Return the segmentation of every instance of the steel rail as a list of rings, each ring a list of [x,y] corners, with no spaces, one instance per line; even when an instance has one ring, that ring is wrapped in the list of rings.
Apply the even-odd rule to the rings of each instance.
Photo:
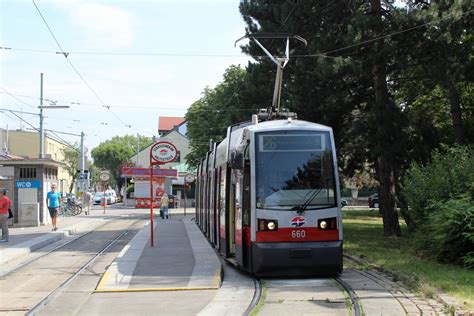
[[[250,315],[253,310],[258,304],[261,298],[262,292],[262,286],[261,282],[259,278],[254,277],[254,283],[255,289],[253,297],[249,305],[245,311],[243,315],[246,316]]]
[[[357,296],[352,288],[344,281],[339,277],[334,277],[334,279],[337,283],[341,285],[346,292],[348,294],[351,301],[352,309],[352,315],[355,316],[360,316],[361,314],[361,310]]]
[[[112,223],[117,220],[121,220],[123,218],[119,218],[119,219],[108,220],[103,224],[99,226],[94,229],[76,236],[72,237],[72,239],[68,241],[62,243],[50,250],[34,257],[18,263],[15,267],[10,270],[8,270],[4,273],[0,273],[0,277],[6,276],[22,268],[27,265],[48,255],[55,251],[64,247],[71,243],[84,237],[103,227]],[[62,239],[57,241],[55,243],[63,241],[62,240]],[[39,248],[41,249],[46,247],[48,246],[43,246],[45,247]],[[138,218],[137,221],[139,220]]]
[[[106,251],[120,239],[125,235],[129,233],[128,229],[122,233],[111,242],[107,245],[95,255],[76,272],[72,276],[67,279],[60,285],[36,305],[27,313],[24,315],[31,316],[35,315],[39,312],[50,302],[55,298],[71,283],[86,269],[97,259]]]

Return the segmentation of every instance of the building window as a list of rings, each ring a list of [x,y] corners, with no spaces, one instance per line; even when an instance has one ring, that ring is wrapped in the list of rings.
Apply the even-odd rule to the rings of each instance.
[[[36,168],[28,167],[22,167],[24,168],[20,168],[20,179],[27,179],[36,178],[37,176]]]

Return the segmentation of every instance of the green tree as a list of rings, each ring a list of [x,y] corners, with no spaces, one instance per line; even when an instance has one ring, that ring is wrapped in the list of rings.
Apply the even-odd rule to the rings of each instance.
[[[110,184],[113,186],[117,185],[119,190],[123,184],[120,177],[121,168],[125,164],[131,163],[136,152],[137,137],[134,135],[127,135],[123,136],[115,136],[111,139],[101,143],[90,152],[94,161],[94,165],[98,168],[106,169],[110,172],[111,176]],[[152,140],[148,137],[140,136],[140,151],[151,144]]]
[[[64,155],[64,162],[66,165],[65,169],[67,170],[68,174],[72,179],[67,193],[71,193],[74,187],[75,182],[77,175],[78,160],[79,158],[80,152],[76,143],[74,146],[70,147],[66,147],[62,150]]]
[[[239,95],[243,85],[246,72],[238,66],[233,65],[228,68],[223,76],[223,81],[218,84],[215,88],[205,88],[202,97],[191,105],[185,116],[187,123],[187,135],[190,140],[191,151],[186,158],[190,165],[196,166],[209,150],[211,145],[211,141],[218,142],[226,137],[226,130],[227,126],[236,122],[249,119],[254,110],[245,108],[240,101]]]

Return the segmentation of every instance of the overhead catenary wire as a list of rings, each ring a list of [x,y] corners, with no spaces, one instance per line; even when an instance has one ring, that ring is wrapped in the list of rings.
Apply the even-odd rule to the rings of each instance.
[[[34,0],[32,1],[36,9],[46,26],[49,32],[53,38],[59,48],[61,53],[65,58],[66,61],[72,68],[79,77],[92,93],[101,103],[104,106],[120,121],[126,126],[131,128],[131,124],[126,124],[121,118],[110,109],[110,106],[108,106],[94,89],[69,59],[69,53],[64,50],[60,44],[46,20]]]
[[[176,110],[176,108],[171,108],[161,107],[157,108],[156,106],[134,105],[133,106],[127,105],[110,105],[111,107],[118,108],[125,108],[129,109],[132,108],[141,109],[160,110]],[[103,106],[99,104],[95,104],[79,102],[60,100],[56,100],[53,102],[59,102],[57,103],[64,104],[81,105],[81,108],[86,107],[98,107]],[[249,111],[256,110],[253,108],[238,108],[234,109],[231,108],[227,109],[209,109],[205,111],[225,112],[230,112]],[[40,99],[38,97],[15,93],[7,92],[14,96],[32,99]],[[49,99],[42,99],[48,101],[54,101]],[[239,91],[234,91],[233,95],[238,92]],[[1,91],[0,93],[7,93]]]
[[[233,58],[238,57],[246,58],[250,57],[255,58],[269,58],[268,56],[262,55],[244,55],[222,54],[194,54],[190,53],[186,54],[180,53],[165,53],[143,52],[136,53],[124,52],[105,52],[83,51],[75,51],[65,52],[61,47],[61,52],[45,50],[41,50],[26,48],[18,48],[1,46],[0,49],[6,50],[23,51],[54,54],[61,54],[65,56],[74,55],[99,55],[132,56],[156,56],[161,57],[165,56],[174,57],[208,57],[212,58],[217,57],[229,57]],[[294,58],[303,58],[326,57],[330,58],[333,56],[326,56],[326,55],[363,45],[389,37],[407,32],[446,20],[451,19],[455,16],[451,15],[447,15],[447,16],[428,22],[391,33],[362,41],[354,44],[319,53],[313,54],[301,54],[291,56]],[[462,16],[474,13],[474,10],[469,10],[455,17]]]
[[[5,115],[11,119],[24,122],[34,130],[38,132],[40,131],[39,128],[36,127],[28,121],[22,118],[15,113],[17,111],[8,111],[8,112],[12,114],[17,118],[13,118],[6,113],[5,112],[7,112],[7,110],[2,110],[2,112],[4,112],[4,116]],[[71,148],[75,150],[78,150],[74,146],[57,135],[55,134],[54,133],[55,137],[53,137],[50,135],[48,135],[48,137]],[[49,130],[48,131],[52,132],[54,131]]]

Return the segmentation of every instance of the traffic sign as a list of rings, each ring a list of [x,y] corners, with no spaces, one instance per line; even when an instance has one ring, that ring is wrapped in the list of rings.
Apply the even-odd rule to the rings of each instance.
[[[108,181],[109,181],[110,177],[110,175],[108,171],[102,171],[99,176],[100,180],[105,182]]]
[[[192,174],[186,174],[185,177],[185,181],[189,183],[193,182],[195,180],[195,176]]]

